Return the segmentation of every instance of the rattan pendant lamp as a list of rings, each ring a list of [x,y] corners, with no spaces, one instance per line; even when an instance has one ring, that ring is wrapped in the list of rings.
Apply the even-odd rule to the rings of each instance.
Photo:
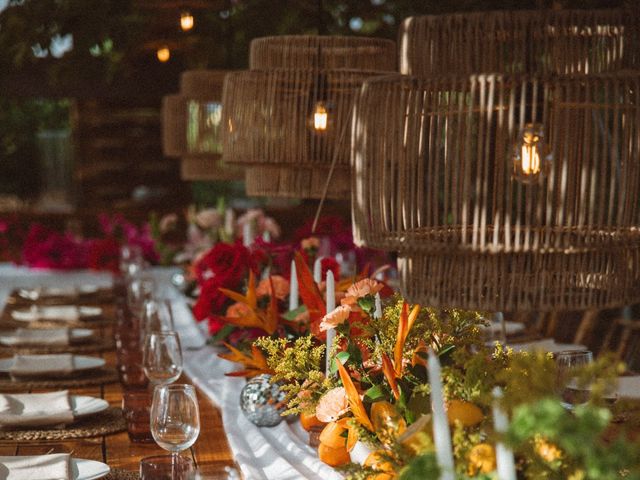
[[[353,138],[353,202],[354,232],[360,244],[399,252],[401,287],[410,300],[431,305],[498,311],[577,309],[618,305],[640,299],[640,71],[616,72],[621,65],[636,68],[637,24],[615,11],[595,19],[593,12],[502,12],[490,14],[406,20],[401,35],[402,69],[422,75],[389,77],[367,81],[356,99]],[[457,66],[444,56],[440,66],[428,63],[415,45],[425,44],[429,53],[459,40],[460,59],[477,58],[462,47],[470,37],[510,43],[502,50],[511,52],[532,42],[521,35],[545,32],[572,36],[558,45],[573,45],[556,59],[554,41],[518,66],[516,56],[490,55],[487,66],[503,73],[473,73],[468,70],[486,68],[463,60]],[[596,43],[585,32],[615,32]],[[449,25],[449,29],[415,28],[417,24]],[[601,63],[595,68],[592,58],[611,59],[611,64]],[[426,38],[414,39],[417,31]]]
[[[164,96],[162,106],[162,125],[163,153],[168,156],[179,157],[181,161],[181,176],[183,180],[194,181],[229,180],[242,179],[244,174],[241,168],[227,165],[222,161],[222,144],[221,135],[222,107],[221,103],[223,80],[228,71],[206,70],[191,70],[183,73],[181,77],[180,94]]]
[[[247,194],[255,196],[306,198],[350,198],[350,129],[353,98],[365,79],[397,70],[395,43],[388,40],[359,37],[315,36],[280,36],[260,38],[252,41],[250,51],[250,71],[230,73],[226,78],[223,95],[224,113],[223,158],[226,163],[246,166],[245,182]],[[325,195],[325,185],[333,165],[334,169]]]

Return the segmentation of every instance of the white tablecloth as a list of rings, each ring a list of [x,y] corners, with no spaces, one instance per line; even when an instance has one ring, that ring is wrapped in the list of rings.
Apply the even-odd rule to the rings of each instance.
[[[224,427],[232,452],[246,479],[265,479],[290,480],[297,479],[330,480],[343,478],[335,470],[321,462],[312,448],[308,446],[308,435],[297,422],[283,422],[274,428],[258,428],[245,418],[239,407],[239,394],[246,380],[240,378],[226,377],[225,373],[238,369],[237,365],[219,358],[216,349],[206,344],[206,336],[194,320],[185,298],[170,284],[170,276],[176,270],[168,268],[155,268],[152,272],[162,290],[161,294],[171,299],[175,315],[176,327],[180,334],[184,352],[185,371],[192,380],[221,410]],[[111,284],[110,274],[83,271],[69,272],[57,272],[27,269],[0,263],[0,306],[4,307],[8,294],[17,287],[30,287],[38,285],[55,286],[77,285],[82,283],[106,286]],[[202,428],[208,428],[205,423]]]

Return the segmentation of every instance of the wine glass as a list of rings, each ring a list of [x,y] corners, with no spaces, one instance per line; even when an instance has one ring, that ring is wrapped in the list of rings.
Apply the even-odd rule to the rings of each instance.
[[[579,370],[593,362],[593,355],[591,351],[583,350],[568,350],[557,353],[555,358],[558,370],[558,386],[561,397],[561,403],[564,408],[571,410],[577,405],[585,403],[589,400],[590,390],[584,386],[579,384],[578,377]]]
[[[153,438],[160,447],[171,452],[172,456],[172,465],[177,465],[180,452],[189,448],[194,444],[199,434],[200,428],[199,408],[195,389],[192,385],[180,384],[157,386],[154,391],[150,415],[151,431]]]
[[[155,385],[166,385],[174,382],[180,377],[183,367],[183,363],[181,347],[178,333],[174,331],[164,331],[160,332],[150,332],[146,334],[143,350],[143,366],[145,374],[151,383]]]
[[[144,339],[147,333],[165,331],[174,331],[174,322],[172,309],[170,300],[166,299],[162,300],[148,299],[144,303],[140,324],[141,332],[141,338]]]
[[[143,313],[144,304],[148,300],[152,299],[155,289],[155,282],[151,277],[139,276],[131,279],[127,286],[127,301],[130,311],[136,319],[140,320]]]
[[[119,266],[121,273],[125,276],[130,276],[138,274],[144,267],[144,260],[140,246],[125,244],[120,248],[120,259]]]

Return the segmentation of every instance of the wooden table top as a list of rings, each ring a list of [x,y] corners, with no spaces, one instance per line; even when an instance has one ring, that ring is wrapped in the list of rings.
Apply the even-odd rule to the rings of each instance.
[[[131,443],[126,431],[118,434],[82,439],[63,441],[40,441],[14,442],[0,441],[0,455],[37,455],[49,453],[73,453],[73,457],[99,461],[108,464],[112,470],[122,470],[130,472],[137,472],[141,458],[153,455],[166,455],[170,453],[153,443]],[[203,478],[215,478],[223,472],[225,466],[234,465],[233,459],[223,427],[220,412],[202,392],[198,391],[201,422],[201,430],[197,441],[189,451],[182,452],[182,455],[191,455]],[[121,406],[123,389],[119,383],[99,386],[69,389],[71,394],[98,397],[107,400],[111,406]],[[103,357],[109,366],[116,366],[116,356],[114,350],[90,355]],[[109,335],[113,334],[111,328],[103,328],[100,334]],[[184,375],[177,383],[192,383]],[[0,318],[9,312],[5,312]]]

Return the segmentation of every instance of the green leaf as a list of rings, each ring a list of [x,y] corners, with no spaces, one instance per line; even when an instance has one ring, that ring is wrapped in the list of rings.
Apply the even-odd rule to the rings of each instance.
[[[209,343],[214,344],[223,340],[235,330],[236,328],[235,326],[230,324],[226,324],[214,335],[213,335],[209,341]]]
[[[365,393],[365,400],[370,402],[372,403],[384,397],[384,392],[381,386],[382,385],[375,385],[367,390]]]
[[[331,375],[332,374],[338,371],[338,367],[336,363],[336,359],[340,361],[343,365],[347,362],[350,356],[351,355],[347,352],[342,351],[336,354],[334,358],[331,360],[330,371]]]
[[[302,305],[296,309],[289,311],[281,316],[286,320],[290,321],[294,321],[298,315],[302,314],[303,313],[307,310],[305,305]]]

